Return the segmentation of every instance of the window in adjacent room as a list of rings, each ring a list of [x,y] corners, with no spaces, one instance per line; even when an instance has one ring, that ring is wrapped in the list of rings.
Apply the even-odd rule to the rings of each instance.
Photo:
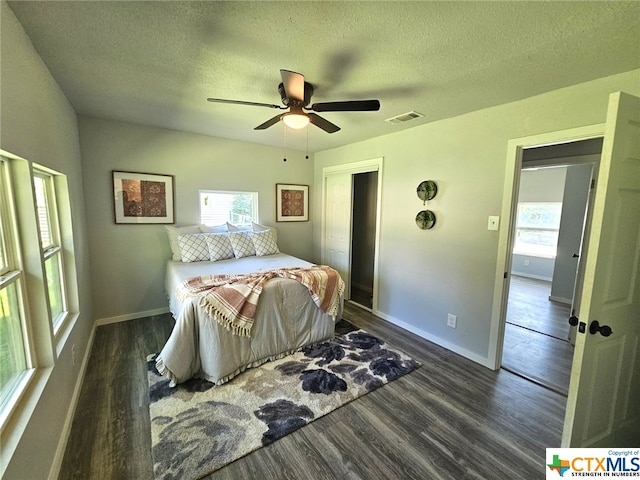
[[[68,310],[64,277],[63,260],[63,251],[60,238],[60,225],[56,203],[56,195],[54,175],[37,169],[34,174],[34,183],[36,198],[36,205],[40,230],[40,238],[46,277],[48,298],[54,330],[57,331],[67,315]]]
[[[556,257],[558,238],[562,208],[562,202],[524,202],[518,204],[514,253],[524,255],[552,258]]]
[[[25,315],[23,286],[24,276],[18,257],[18,237],[9,180],[6,161],[0,158],[0,426],[6,419],[11,406],[24,388],[28,370],[32,367],[28,347],[28,335]]]
[[[250,192],[215,191],[202,190],[199,192],[200,216],[200,223],[211,226],[222,224],[226,222],[237,225],[248,224],[258,221],[257,215],[258,211],[258,192]]]

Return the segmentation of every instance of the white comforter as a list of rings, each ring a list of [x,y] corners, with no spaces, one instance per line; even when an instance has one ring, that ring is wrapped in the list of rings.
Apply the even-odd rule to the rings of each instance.
[[[314,303],[307,288],[294,280],[279,278],[272,279],[267,282],[260,296],[250,338],[234,335],[208,316],[205,310],[197,304],[197,299],[189,298],[181,302],[175,295],[176,287],[185,280],[201,275],[222,274],[244,274],[286,267],[309,267],[310,263],[292,256],[281,253],[262,257],[255,256],[214,262],[196,262],[192,263],[168,262],[165,288],[170,298],[170,310],[177,322],[170,337],[157,358],[158,371],[170,379],[173,385],[183,382],[193,377],[204,378],[216,384],[222,384],[248,368],[284,356],[303,346],[325,340],[333,335],[335,322],[334,318],[322,312]],[[338,317],[342,314],[342,301]]]

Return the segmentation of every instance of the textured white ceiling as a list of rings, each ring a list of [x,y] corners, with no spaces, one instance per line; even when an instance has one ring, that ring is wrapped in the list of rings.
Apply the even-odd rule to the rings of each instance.
[[[279,68],[300,72],[316,88],[312,102],[378,98],[382,104],[379,112],[334,112],[321,115],[343,129],[331,135],[313,126],[301,132],[286,132],[287,146],[303,150],[319,151],[579,83],[640,67],[640,2],[538,2],[454,2],[438,1],[406,2],[204,2],[9,1],[10,6],[77,113],[279,146],[285,141],[282,122],[262,132],[252,129],[278,112],[267,108],[208,103],[206,97],[213,97],[279,104]],[[384,119],[412,110],[425,114],[423,118],[400,125],[388,124]]]

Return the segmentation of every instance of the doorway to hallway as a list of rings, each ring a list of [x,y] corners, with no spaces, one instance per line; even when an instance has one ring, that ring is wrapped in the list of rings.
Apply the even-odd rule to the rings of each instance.
[[[575,334],[568,323],[575,297],[575,285],[581,283],[578,273],[579,262],[594,164],[598,161],[602,145],[602,138],[527,149],[524,150],[517,196],[517,208],[506,314],[502,361],[502,368],[566,396],[568,392],[574,350],[572,338]]]

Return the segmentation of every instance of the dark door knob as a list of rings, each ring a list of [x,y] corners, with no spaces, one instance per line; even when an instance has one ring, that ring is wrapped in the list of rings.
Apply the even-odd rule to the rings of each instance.
[[[579,322],[579,318],[577,316],[573,315],[569,317],[568,321],[571,326],[577,326]]]
[[[579,254],[574,253],[572,256],[574,258],[579,258]]]
[[[602,336],[607,337],[611,335],[613,333],[611,328],[607,325],[600,325],[598,321],[596,320],[595,320],[590,324],[589,331],[591,334],[595,334],[599,332]]]

